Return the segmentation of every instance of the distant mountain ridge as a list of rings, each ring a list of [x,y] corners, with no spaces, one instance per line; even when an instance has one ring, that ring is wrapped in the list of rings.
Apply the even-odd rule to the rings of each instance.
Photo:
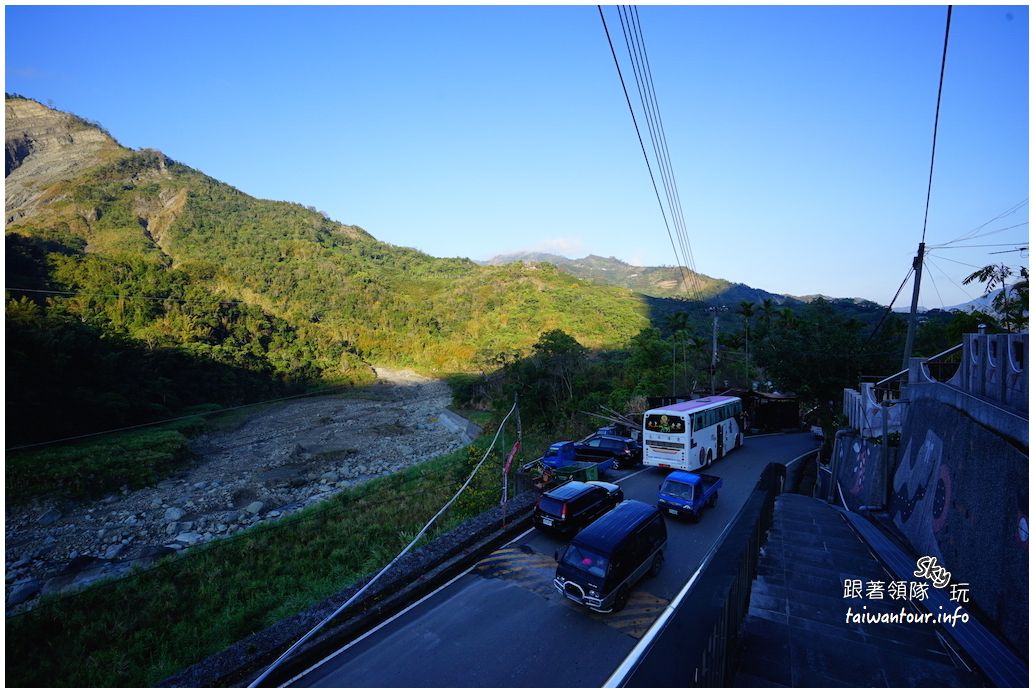
[[[662,298],[685,297],[710,303],[737,303],[741,301],[760,302],[768,298],[778,305],[795,305],[809,300],[784,294],[776,294],[742,284],[694,272],[685,267],[665,266],[635,266],[616,258],[591,255],[578,259],[542,252],[518,252],[496,256],[482,263],[488,265],[505,265],[513,262],[532,263],[550,263],[582,279],[623,287],[644,295]]]
[[[464,258],[439,258],[378,240],[358,226],[343,224],[300,204],[258,199],[152,150],[124,148],[97,124],[10,93],[5,98],[7,262],[27,288],[107,295],[168,296],[169,303],[133,304],[127,310],[124,299],[88,301],[54,298],[69,311],[82,312],[103,327],[162,346],[191,348],[225,358],[222,330],[187,312],[186,294],[207,296],[209,301],[252,306],[287,323],[298,339],[294,354],[274,368],[279,372],[309,371],[331,377],[348,377],[372,363],[449,371],[474,369],[485,354],[529,350],[541,333],[559,327],[590,348],[617,347],[650,323],[641,300],[616,287],[587,287],[569,274],[547,268],[481,266]],[[264,349],[281,346],[277,337],[262,335],[247,357],[270,358]],[[256,335],[265,328],[247,323]]]

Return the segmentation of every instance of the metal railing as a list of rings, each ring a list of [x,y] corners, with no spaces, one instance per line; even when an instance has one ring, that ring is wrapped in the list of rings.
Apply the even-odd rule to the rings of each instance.
[[[606,687],[729,687],[737,669],[740,627],[748,612],[752,585],[757,572],[761,546],[772,523],[775,497],[781,493],[787,476],[793,474],[791,467],[773,463],[766,467],[760,480],[740,511],[705,559],[698,573],[671,605],[665,621],[660,617],[630,657],[606,683]]]

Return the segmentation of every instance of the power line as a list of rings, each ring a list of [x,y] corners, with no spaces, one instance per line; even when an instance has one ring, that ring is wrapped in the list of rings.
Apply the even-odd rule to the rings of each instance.
[[[928,246],[927,249],[950,250],[958,248],[987,248],[994,247],[1017,246],[1022,246],[1027,244],[1027,241],[1020,241],[1016,242],[991,244],[954,245],[948,246]]]
[[[894,304],[898,298],[902,290],[915,270],[913,265],[907,272],[905,277],[902,281],[883,315],[881,317],[870,336],[862,346],[863,349],[875,336],[886,319],[891,312]]]
[[[666,191],[671,215],[688,268],[693,272],[694,285],[699,295],[699,281],[696,275],[696,268],[677,185],[675,179],[661,113],[637,8],[619,6],[618,9],[629,58],[633,66],[642,104],[648,123],[655,155]]]
[[[961,262],[953,259],[938,255],[927,254],[929,256],[936,257],[936,258],[944,260],[968,267],[976,269],[982,269],[982,267],[973,265],[968,263]]]
[[[933,277],[932,273],[928,273],[930,278],[930,280],[933,285],[940,302],[942,310],[945,308],[944,301],[940,294],[939,290]]]
[[[1028,203],[1029,199],[1025,198],[992,218],[958,237],[942,245],[949,245],[962,240],[966,240],[975,237],[971,234],[974,234],[993,222],[1016,213],[1020,209]]]
[[[921,243],[925,243],[925,236],[926,232],[930,199],[932,187],[932,180],[936,147],[937,134],[939,121],[939,113],[941,101],[950,27],[950,23],[953,5],[949,5],[947,9],[947,16],[939,84],[936,106],[932,148],[927,192],[922,236]]]
[[[124,294],[106,294],[77,291],[32,289],[16,287],[6,287],[5,291],[24,293],[33,293],[73,297],[78,296],[96,298],[126,299],[145,300],[160,302],[169,302],[210,305],[225,305],[246,304],[247,302],[242,300],[220,299],[205,300],[187,299],[182,299],[170,297]]]
[[[300,646],[357,600],[363,594],[384,574],[415,546],[431,526],[455,501],[469,485],[494,448],[495,444],[507,421],[517,408],[516,400],[510,411],[501,422],[492,441],[481,460],[474,468],[470,475],[458,491],[422,528],[407,546],[360,589],[329,615],[304,635],[290,647],[247,687],[255,688],[267,678],[271,672],[292,655]]]
[[[926,255],[926,262],[931,265],[936,269],[965,295],[971,300],[971,301],[976,299],[959,284],[952,279],[942,268],[931,260],[930,255]]]
[[[664,208],[659,193],[656,182],[645,147],[637,120],[631,102],[625,82],[601,6],[597,5],[599,13],[621,84],[637,135],[655,193],[676,260],[677,265],[682,275],[684,284],[689,285],[682,267]]]
[[[115,433],[166,424],[193,418],[209,416],[256,406],[323,394],[337,389],[351,388],[351,385],[337,385],[294,395],[241,405],[234,406],[161,420],[90,433],[6,448],[4,452],[9,452],[41,447]]]

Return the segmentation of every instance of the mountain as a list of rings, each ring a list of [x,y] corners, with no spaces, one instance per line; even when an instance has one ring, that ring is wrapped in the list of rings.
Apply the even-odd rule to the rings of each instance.
[[[737,304],[741,301],[760,302],[768,298],[779,305],[792,305],[800,303],[798,299],[789,295],[776,294],[694,272],[684,267],[656,267],[631,265],[613,257],[607,258],[591,255],[578,259],[572,259],[548,253],[521,252],[493,257],[483,264],[495,266],[518,262],[528,265],[547,263],[552,264],[579,278],[608,285],[623,287],[648,296],[663,298],[686,297],[711,303]]]
[[[257,199],[151,149],[126,149],[95,123],[10,94],[6,100],[6,217],[8,413],[34,392],[79,393],[83,411],[109,405],[136,412],[140,387],[154,387],[146,405],[158,416],[176,409],[170,401],[186,404],[215,396],[213,382],[233,383],[237,372],[257,373],[284,382],[360,382],[371,378],[370,363],[439,371],[473,370],[499,352],[527,352],[542,332],[560,327],[590,349],[620,346],[650,322],[642,299],[617,287],[589,286],[549,265],[483,267],[465,259],[442,259],[379,241],[362,228],[338,222],[298,204]],[[147,368],[118,370],[119,358],[143,365],[170,351],[205,364],[204,374],[192,378],[190,397],[171,366],[161,373],[162,383],[125,383],[121,390],[95,394],[120,372],[147,373]],[[41,393],[31,409],[55,421]],[[218,380],[212,377],[212,363],[222,367]],[[112,378],[90,379],[109,368]],[[60,344],[78,344],[70,355]]]

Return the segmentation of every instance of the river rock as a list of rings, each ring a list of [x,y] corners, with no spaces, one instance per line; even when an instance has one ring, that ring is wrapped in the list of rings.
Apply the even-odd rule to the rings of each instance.
[[[262,511],[265,506],[263,502],[259,501],[255,501],[246,507],[246,511],[251,514],[256,515]]]
[[[175,537],[175,541],[188,545],[196,543],[201,540],[202,536],[195,532],[184,532],[179,534]]]
[[[7,607],[12,607],[23,603],[35,597],[40,592],[41,586],[40,582],[34,578],[30,578],[14,585],[7,599]]]
[[[175,522],[179,520],[186,514],[185,511],[180,508],[176,507],[171,507],[165,511],[164,520],[167,522]]]
[[[121,543],[110,546],[104,554],[104,559],[109,560],[113,560],[123,553],[126,549],[126,545]]]
[[[37,525],[44,527],[49,526],[53,524],[62,517],[62,513],[56,509],[50,509],[38,518],[37,519]]]

